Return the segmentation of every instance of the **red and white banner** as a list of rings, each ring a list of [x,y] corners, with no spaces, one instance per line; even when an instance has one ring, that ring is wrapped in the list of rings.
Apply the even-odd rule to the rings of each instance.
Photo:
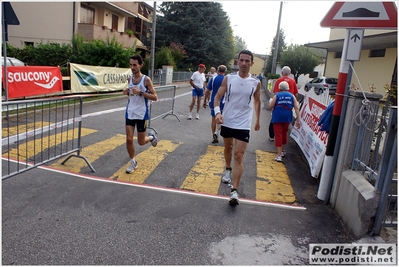
[[[316,178],[318,177],[323,163],[328,138],[328,134],[324,131],[320,131],[321,126],[318,126],[317,124],[322,114],[328,107],[312,98],[305,96],[300,114],[301,128],[293,127],[290,136],[294,139],[301,149],[309,164],[311,175]]]
[[[14,98],[38,95],[41,95],[58,92],[62,92],[63,88],[62,83],[62,77],[61,72],[59,67],[37,66],[7,66],[8,92],[8,98]],[[3,87],[5,83],[4,75],[3,76]],[[2,69],[3,74],[4,74],[4,66]]]

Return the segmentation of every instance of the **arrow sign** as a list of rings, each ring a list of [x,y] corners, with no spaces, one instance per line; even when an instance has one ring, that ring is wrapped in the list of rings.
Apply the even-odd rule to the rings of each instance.
[[[345,60],[350,61],[359,61],[362,48],[362,44],[364,32],[364,29],[348,29],[349,31],[349,39],[347,47],[346,58]]]
[[[356,43],[356,40],[359,39],[360,40],[361,39],[356,33],[355,35],[350,38],[353,39],[354,39],[354,43]]]

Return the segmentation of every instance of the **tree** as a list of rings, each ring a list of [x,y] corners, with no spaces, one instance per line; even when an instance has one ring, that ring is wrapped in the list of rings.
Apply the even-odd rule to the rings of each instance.
[[[175,63],[183,68],[192,68],[196,69],[200,62],[209,66],[223,64],[227,65],[234,57],[234,40],[229,18],[226,13],[222,8],[221,4],[216,2],[163,2],[160,6],[160,12],[163,14],[157,16],[156,43],[156,49],[169,46],[172,42],[180,44],[184,47],[187,57]]]
[[[171,43],[169,47],[169,48],[173,57],[176,66],[174,67],[181,70],[183,67],[183,59],[187,57],[187,54],[183,46],[183,45],[172,42]]]
[[[236,54],[245,49],[247,49],[247,45],[245,41],[240,37],[238,36],[234,36],[234,46],[235,54]]]
[[[296,81],[301,74],[311,74],[316,66],[320,64],[321,60],[321,55],[314,50],[311,49],[302,45],[290,45],[287,49],[281,53],[280,62],[281,66],[288,66],[291,68],[291,72],[294,76]]]
[[[280,61],[280,57],[283,50],[285,50],[287,46],[286,47],[284,31],[283,29],[280,29],[279,39],[277,57],[276,61],[277,63]],[[274,55],[273,53],[276,39],[277,37],[277,33],[276,35],[273,39],[273,41],[271,47],[272,48],[270,52],[269,56],[265,70],[265,76],[268,76],[269,72],[270,74],[272,69],[272,64]]]

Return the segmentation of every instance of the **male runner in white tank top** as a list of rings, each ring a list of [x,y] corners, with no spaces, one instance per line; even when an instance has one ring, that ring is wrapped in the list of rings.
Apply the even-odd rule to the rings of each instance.
[[[252,51],[244,50],[239,53],[238,60],[239,70],[237,74],[230,74],[225,77],[218,91],[214,101],[215,104],[214,111],[216,115],[216,122],[222,124],[220,134],[224,139],[224,153],[226,168],[222,178],[222,182],[227,183],[231,183],[231,172],[233,177],[233,189],[232,187],[229,203],[232,205],[239,205],[237,192],[243,171],[243,158],[249,139],[253,113],[255,109],[256,121],[254,125],[254,130],[257,131],[260,129],[260,109],[261,105],[260,98],[260,81],[249,73],[251,66],[254,64]],[[222,115],[220,112],[220,107],[218,106],[223,95],[225,96],[225,103]],[[233,147],[234,149],[234,164],[232,169],[231,165],[231,161],[233,157]]]
[[[132,71],[132,75],[129,80],[128,88],[123,90],[123,95],[129,95],[125,114],[126,136],[126,146],[130,159],[130,163],[126,170],[127,173],[133,173],[138,166],[138,164],[134,157],[135,153],[133,141],[135,126],[137,126],[137,135],[138,143],[141,147],[149,142],[151,142],[154,147],[157,145],[157,139],[154,132],[152,130],[146,137],[146,123],[149,119],[148,100],[157,101],[158,97],[152,83],[151,79],[147,76],[141,73],[141,69],[143,65],[143,58],[139,55],[135,55],[129,58],[130,67]]]

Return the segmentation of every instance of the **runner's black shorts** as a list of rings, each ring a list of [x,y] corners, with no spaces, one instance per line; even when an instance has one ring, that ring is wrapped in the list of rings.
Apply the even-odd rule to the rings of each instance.
[[[137,124],[137,132],[144,132],[146,131],[146,127],[147,121],[145,120],[131,120],[127,118],[126,119],[126,126],[130,126],[135,127]]]
[[[248,143],[249,143],[250,134],[250,130],[236,129],[226,127],[222,125],[220,135],[225,138],[234,138],[241,141]]]

